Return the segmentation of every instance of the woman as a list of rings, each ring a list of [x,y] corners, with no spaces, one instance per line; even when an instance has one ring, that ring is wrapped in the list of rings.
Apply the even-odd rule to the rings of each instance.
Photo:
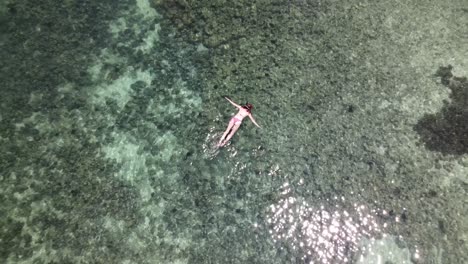
[[[217,146],[220,147],[224,146],[232,137],[236,131],[237,131],[241,124],[243,119],[248,116],[255,125],[260,128],[260,127],[256,122],[251,113],[252,108],[253,110],[253,105],[249,103],[244,104],[246,105],[241,106],[237,104],[231,100],[227,97],[224,98],[227,100],[233,105],[239,109],[238,113],[233,117],[231,119],[226,130],[220,140]]]

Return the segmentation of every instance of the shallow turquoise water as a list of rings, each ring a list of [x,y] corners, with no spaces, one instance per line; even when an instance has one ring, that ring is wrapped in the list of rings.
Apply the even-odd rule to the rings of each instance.
[[[468,52],[464,36],[467,19],[463,1],[436,5],[429,0],[416,3],[353,1],[347,3],[300,1],[211,2],[117,1],[66,1],[62,4],[13,0],[0,4],[2,76],[0,189],[2,218],[0,222],[0,259],[2,263],[463,263],[466,259],[466,190],[468,163],[463,137],[444,146],[460,145],[455,153],[424,143],[432,114],[445,124],[450,117],[440,114],[454,90],[435,75],[440,66],[453,65],[454,76],[467,76]],[[240,104],[247,100],[255,105],[253,113],[263,129],[258,130],[247,120],[227,147],[219,150],[214,147],[234,110],[221,96],[228,94]],[[462,79],[456,87],[467,88]],[[461,100],[460,109],[468,106]]]

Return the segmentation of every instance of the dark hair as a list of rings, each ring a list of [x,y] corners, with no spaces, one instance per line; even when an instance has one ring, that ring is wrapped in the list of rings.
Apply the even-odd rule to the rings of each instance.
[[[249,112],[251,112],[252,108],[253,110],[253,105],[247,102],[246,104],[242,106],[244,109],[245,109]]]

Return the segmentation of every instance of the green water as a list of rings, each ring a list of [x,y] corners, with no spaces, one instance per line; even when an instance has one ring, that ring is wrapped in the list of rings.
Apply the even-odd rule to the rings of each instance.
[[[5,0],[0,3],[0,263],[362,263],[468,263],[467,231],[468,141],[468,43],[468,4],[466,0],[442,1],[380,1],[245,0],[233,1],[147,0],[57,1]],[[246,119],[227,147],[218,150],[215,146],[235,110],[222,96],[226,95],[239,103],[250,102],[255,106],[253,113],[262,130]]]

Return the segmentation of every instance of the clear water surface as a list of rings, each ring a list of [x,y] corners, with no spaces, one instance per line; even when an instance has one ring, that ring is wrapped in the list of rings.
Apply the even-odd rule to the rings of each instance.
[[[442,1],[406,1],[218,0],[202,1],[180,0],[111,0],[93,1],[5,0],[0,3],[0,156],[0,263],[396,263],[468,263],[467,247],[468,103],[468,6],[466,0]],[[228,145],[220,150],[215,146],[235,109],[222,97],[227,95],[240,104],[248,101],[255,106],[253,113],[262,130],[246,120]]]

